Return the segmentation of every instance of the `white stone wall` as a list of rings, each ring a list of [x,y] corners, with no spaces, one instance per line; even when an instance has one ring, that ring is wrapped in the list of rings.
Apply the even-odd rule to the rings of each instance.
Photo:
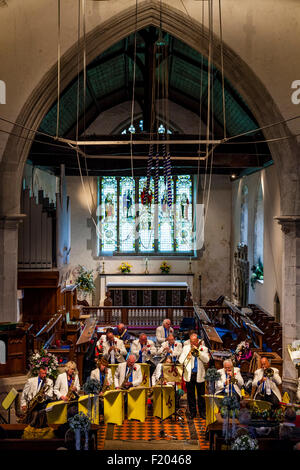
[[[44,197],[49,197],[50,202],[56,203],[56,193],[58,192],[58,188],[59,178],[49,172],[43,170],[39,168],[34,167],[26,162],[24,169],[23,179],[23,183],[25,179],[25,187],[31,189],[32,193],[37,200],[38,196],[38,190],[44,190]]]
[[[255,289],[249,288],[249,303],[257,304],[272,314],[274,313],[274,299],[277,291],[282,309],[282,242],[283,244],[282,232],[278,223],[272,219],[280,213],[280,196],[278,179],[275,164],[261,171],[245,177],[233,183],[232,198],[232,209],[233,217],[232,236],[232,260],[234,250],[240,241],[240,215],[242,187],[246,183],[248,187],[248,255],[250,266],[250,276],[252,267],[254,260],[254,229],[256,200],[258,188],[261,180],[262,184],[264,207],[264,257],[263,261],[264,269],[264,279],[263,283],[255,282]]]
[[[199,259],[192,262],[192,269],[195,274],[194,278],[193,293],[194,297],[198,302],[199,296],[199,275],[202,275],[202,301],[206,302],[209,298],[217,298],[220,294],[230,295],[230,247],[231,225],[231,184],[228,177],[220,176],[214,176],[212,180],[209,207],[205,230],[205,248]],[[79,263],[87,268],[95,270],[102,261],[102,257],[95,260],[92,253],[91,228],[91,219],[89,214],[88,203],[92,209],[93,204],[90,187],[96,202],[96,186],[93,178],[84,178],[86,191],[82,187],[79,177],[68,176],[67,181],[67,191],[71,200],[71,242],[70,265],[73,270]],[[128,256],[111,258],[104,257],[105,273],[118,273],[118,267],[122,261],[126,261],[133,265],[132,273],[142,274],[145,270],[145,258],[141,256],[136,257]],[[178,259],[172,258],[168,260],[171,265],[171,272],[181,274],[187,273],[189,268],[189,259]],[[156,258],[149,258],[149,273],[159,273],[159,267],[164,256]],[[100,301],[97,292],[95,302]]]

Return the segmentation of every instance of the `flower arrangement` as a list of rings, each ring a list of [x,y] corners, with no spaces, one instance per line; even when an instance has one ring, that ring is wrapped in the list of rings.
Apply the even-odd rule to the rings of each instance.
[[[130,273],[131,271],[132,265],[130,265],[130,264],[126,262],[122,262],[120,266],[119,265],[119,269],[120,269],[122,273]]]
[[[168,274],[171,268],[171,264],[170,266],[166,261],[163,261],[160,266],[160,269],[163,274]]]
[[[252,438],[249,435],[245,434],[236,438],[231,446],[231,450],[257,450],[259,449],[257,440]]]
[[[88,430],[90,427],[90,421],[88,417],[88,416],[81,412],[70,418],[68,419],[69,425],[70,423],[70,428],[75,431],[77,429],[84,431]]]
[[[88,378],[85,383],[83,387],[84,392],[86,395],[89,394],[97,394],[100,392],[101,386],[100,381],[99,381],[95,379]]]
[[[32,354],[29,360],[30,368],[32,376],[37,376],[39,372],[40,366],[46,366],[48,371],[49,376],[56,380],[58,373],[58,368],[59,364],[56,356],[48,352],[42,348],[40,352]]]
[[[205,380],[209,382],[217,382],[221,377],[221,376],[217,369],[213,367],[212,368],[208,368],[205,375]]]
[[[257,281],[258,280],[263,280],[264,278],[263,265],[260,258],[259,259],[257,264],[252,266],[251,270],[253,273],[250,278],[251,285],[252,289],[255,289],[255,284]]]
[[[83,291],[85,293],[90,293],[94,291],[95,287],[93,275],[93,270],[88,270],[84,267],[80,265],[78,267],[78,275],[75,281],[75,282],[78,286],[79,290]]]
[[[220,411],[222,417],[233,417],[238,414],[237,411],[238,411],[240,407],[239,403],[237,399],[234,395],[230,396],[226,396],[222,399]]]

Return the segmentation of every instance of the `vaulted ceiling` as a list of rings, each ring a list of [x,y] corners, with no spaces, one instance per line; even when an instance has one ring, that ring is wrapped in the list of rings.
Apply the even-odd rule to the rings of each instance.
[[[132,92],[142,111],[145,130],[134,138],[147,139],[153,120],[158,119],[153,113],[152,99],[164,97],[201,117],[202,122],[207,123],[208,91],[208,60],[199,53],[171,35],[164,33],[159,39],[159,30],[154,27],[149,27],[138,32],[136,39],[136,47],[133,34],[107,50],[87,66],[85,100],[83,96],[83,72],[62,93],[60,99],[60,117],[59,136],[74,139],[76,134],[77,118],[77,107],[79,105],[78,122],[79,135],[105,111],[119,104],[132,99]],[[272,162],[267,143],[251,143],[264,138],[261,132],[254,132],[242,138],[238,138],[229,143],[219,145],[214,151],[213,172],[223,174],[242,173],[264,167]],[[224,95],[226,106],[226,133],[228,137],[257,129],[259,126],[247,105],[225,76],[224,81]],[[86,146],[85,151],[91,158],[86,159],[90,175],[105,174],[112,168],[117,168],[124,174],[130,170],[130,149],[128,145],[110,146]],[[78,174],[78,167],[75,153],[69,148],[60,148],[34,142],[29,158],[34,165],[46,167],[58,174],[60,163],[66,164],[66,174]],[[222,78],[221,71],[211,66],[211,103],[214,138],[224,137]],[[198,145],[182,145],[170,146],[171,157],[176,157],[172,164],[173,173],[192,172],[197,171]],[[55,102],[43,119],[39,130],[51,135],[56,134],[57,102]],[[132,150],[135,156],[134,165],[137,173],[143,174],[149,149],[147,145],[139,145]],[[176,134],[176,116],[169,116],[175,131],[170,140],[198,139],[200,135]],[[127,140],[128,136],[118,135],[96,135],[97,140]],[[168,89],[162,89],[162,71],[167,62]],[[162,41],[166,51],[163,56],[157,46],[158,40]],[[136,57],[135,78],[135,87],[133,87],[134,73],[134,57]],[[52,141],[38,135],[37,140]],[[150,73],[154,65],[155,73]],[[79,100],[77,104],[79,82]]]

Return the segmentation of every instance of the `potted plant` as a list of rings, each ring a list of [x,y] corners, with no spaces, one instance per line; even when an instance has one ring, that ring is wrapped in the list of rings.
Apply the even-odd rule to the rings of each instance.
[[[126,262],[122,262],[120,266],[119,267],[120,271],[121,269],[121,273],[130,273],[131,271],[132,265],[130,265],[130,264]]]
[[[171,268],[171,264],[170,266],[166,261],[163,261],[160,266],[161,273],[164,274],[168,274]]]

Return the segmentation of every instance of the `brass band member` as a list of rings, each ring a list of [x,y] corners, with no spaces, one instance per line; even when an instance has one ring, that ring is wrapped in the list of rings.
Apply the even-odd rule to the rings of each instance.
[[[102,396],[103,394],[103,387],[105,383],[105,388],[108,389],[113,384],[113,380],[111,371],[108,367],[109,363],[106,359],[102,357],[97,361],[97,365],[98,367],[91,372],[90,379],[94,379],[99,381],[101,385],[101,389],[99,395]]]
[[[132,354],[128,356],[127,361],[122,363],[117,366],[114,377],[114,381],[115,389],[125,388],[127,389],[133,387],[139,386],[142,382],[143,378],[140,365],[136,363],[136,356]]]
[[[241,396],[241,388],[244,384],[244,381],[240,373],[240,369],[236,367],[233,367],[233,364],[231,360],[228,359],[223,361],[223,369],[217,370],[221,374],[221,378],[216,382],[216,394],[227,395],[231,396],[235,394],[239,400]]]
[[[172,360],[171,356],[166,356],[166,357],[163,363],[158,363],[152,376],[152,386],[154,386],[161,383],[160,379],[162,379],[163,385],[175,385],[175,382],[166,382],[164,379],[162,374],[163,370],[163,364],[168,364],[166,363],[172,364]]]
[[[162,343],[166,341],[169,335],[169,334],[173,334],[174,332],[173,328],[171,326],[171,321],[168,319],[164,319],[161,326],[157,327],[156,330],[156,342],[158,347],[159,347],[163,344]]]
[[[125,342],[129,341],[130,339],[130,335],[127,330],[127,329],[123,323],[119,323],[116,328],[113,329],[113,334],[119,339]]]
[[[21,397],[20,403],[22,411],[26,412],[29,403],[37,394],[42,388],[45,384],[48,385],[47,391],[45,391],[45,401],[41,404],[40,404],[35,407],[35,411],[42,409],[46,405],[47,401],[52,400],[53,396],[53,381],[49,378],[47,378],[47,367],[41,366],[37,377],[33,377],[28,379],[24,387]],[[27,418],[30,420],[30,417]]]
[[[204,364],[209,362],[209,356],[207,346],[202,345],[196,334],[192,334],[190,337],[190,345],[185,345],[179,358],[179,362],[184,365],[184,379],[186,383],[188,404],[190,416],[191,420],[195,417],[197,412],[196,407],[195,389],[197,389],[198,408],[201,418],[205,419],[205,401],[202,395],[205,395],[205,384],[204,380],[205,374]]]
[[[196,334],[198,337],[197,331],[192,329],[190,331],[189,329],[188,336],[189,334],[189,339],[185,341],[184,340],[183,347],[187,345],[190,345],[190,337],[192,334]],[[201,338],[201,344],[204,344],[204,342]]]
[[[78,396],[80,389],[80,385],[78,375],[77,367],[75,362],[69,360],[65,367],[65,372],[58,375],[54,388],[54,393],[58,400],[70,401],[70,395],[72,399],[76,395]],[[71,396],[71,392],[73,392],[73,397]]]
[[[106,342],[103,343],[103,357],[111,364],[115,364],[124,362],[126,357],[127,353],[125,346],[122,340],[115,338],[113,333],[111,331],[106,334]]]
[[[171,334],[167,337],[167,341],[163,342],[159,350],[158,351],[158,355],[169,356],[171,357],[172,361],[172,362],[176,362],[181,354],[182,352],[182,346],[181,342],[176,342],[173,334]]]
[[[273,367],[270,367],[270,363],[266,357],[261,357],[261,368],[256,370],[254,374],[252,385],[252,396],[255,392],[254,399],[264,400],[270,402],[276,408],[281,400],[281,394],[278,388],[282,381],[281,380],[278,369]]]
[[[156,353],[156,348],[153,341],[148,339],[146,334],[142,333],[139,335],[139,339],[133,341],[131,347],[131,354],[135,355],[137,363],[148,363],[150,366],[150,375],[152,375],[154,371],[155,367],[152,363],[151,359]]]

